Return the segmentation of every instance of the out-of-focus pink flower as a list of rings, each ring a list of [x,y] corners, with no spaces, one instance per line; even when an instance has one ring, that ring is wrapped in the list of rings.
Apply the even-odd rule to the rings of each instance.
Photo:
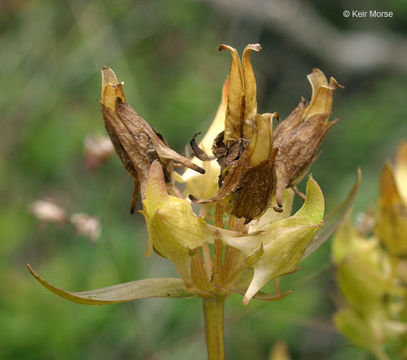
[[[91,169],[96,169],[104,162],[110,158],[114,152],[113,145],[109,137],[105,136],[95,136],[87,135],[84,141],[84,145],[85,161],[87,167]]]
[[[65,210],[59,206],[52,202],[48,200],[37,200],[32,203],[29,207],[30,212],[39,220],[46,223],[56,223],[63,224],[67,219],[67,215]]]
[[[70,218],[70,222],[75,226],[76,232],[80,235],[86,236],[91,242],[95,242],[100,235],[101,231],[99,220],[97,218],[84,213],[74,213]]]

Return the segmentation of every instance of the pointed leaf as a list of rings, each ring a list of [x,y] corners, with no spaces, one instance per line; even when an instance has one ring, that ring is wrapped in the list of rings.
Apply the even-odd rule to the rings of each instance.
[[[194,296],[194,293],[186,288],[184,282],[180,279],[172,278],[145,279],[116,285],[94,290],[81,292],[71,292],[55,287],[37,274],[28,263],[27,265],[28,269],[37,281],[51,292],[65,299],[78,303],[88,305],[101,305],[126,302],[139,299],[155,297],[170,298],[177,298]]]

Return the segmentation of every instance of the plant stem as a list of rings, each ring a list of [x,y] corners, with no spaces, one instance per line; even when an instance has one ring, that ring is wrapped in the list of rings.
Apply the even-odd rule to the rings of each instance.
[[[225,360],[224,337],[224,309],[225,297],[220,295],[214,295],[214,296],[203,299],[203,305],[206,337],[206,341],[208,360]]]

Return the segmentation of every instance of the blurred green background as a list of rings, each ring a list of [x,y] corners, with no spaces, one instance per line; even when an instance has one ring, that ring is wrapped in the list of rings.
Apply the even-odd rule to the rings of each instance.
[[[229,56],[215,49],[222,42],[242,50],[246,43],[261,42],[264,51],[252,56],[258,83],[259,112],[279,111],[283,118],[295,107],[302,96],[309,99],[311,90],[306,77],[313,67],[319,67],[346,87],[335,92],[333,117],[342,119],[329,133],[322,148],[323,152],[311,171],[325,192],[328,209],[332,209],[347,192],[355,178],[357,165],[362,167],[363,183],[355,205],[356,211],[375,205],[379,169],[387,157],[391,158],[400,140],[407,137],[407,4],[404,0],[378,1],[295,1],[255,0],[149,1],[1,0],[0,5],[0,112],[1,116],[0,151],[1,208],[0,215],[0,359],[206,359],[200,301],[155,299],[100,307],[83,306],[67,302],[46,291],[31,277],[25,267],[27,262],[52,283],[63,288],[80,291],[148,277],[162,277],[175,275],[171,264],[156,256],[144,258],[146,231],[141,216],[128,214],[132,183],[116,155],[94,172],[84,167],[83,140],[89,134],[105,134],[98,102],[100,91],[100,66],[111,66],[125,85],[128,102],[165,137],[171,146],[181,152],[195,131],[206,130],[218,106],[222,84],[228,72]],[[286,341],[293,359],[366,359],[367,355],[355,348],[336,332],[331,321],[338,297],[327,244],[303,263],[305,269],[282,280],[283,289],[295,288],[295,292],[278,303],[253,302],[247,307],[241,306],[241,297],[229,297],[226,310],[226,338],[228,359],[265,359],[276,340]],[[85,212],[100,218],[102,236],[93,244],[75,233],[68,225],[41,226],[28,210],[29,203],[48,196],[70,212]],[[346,9],[394,11],[393,18],[371,19],[344,18],[342,12]]]

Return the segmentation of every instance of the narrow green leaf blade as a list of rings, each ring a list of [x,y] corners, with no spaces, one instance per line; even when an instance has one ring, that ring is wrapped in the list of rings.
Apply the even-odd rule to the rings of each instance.
[[[28,269],[37,281],[50,291],[63,298],[78,303],[88,305],[100,305],[126,302],[139,299],[155,297],[168,298],[175,298],[190,297],[196,295],[193,291],[186,288],[182,279],[171,278],[144,279],[93,290],[81,292],[71,292],[60,289],[54,286],[38,275],[28,263],[27,265]]]

